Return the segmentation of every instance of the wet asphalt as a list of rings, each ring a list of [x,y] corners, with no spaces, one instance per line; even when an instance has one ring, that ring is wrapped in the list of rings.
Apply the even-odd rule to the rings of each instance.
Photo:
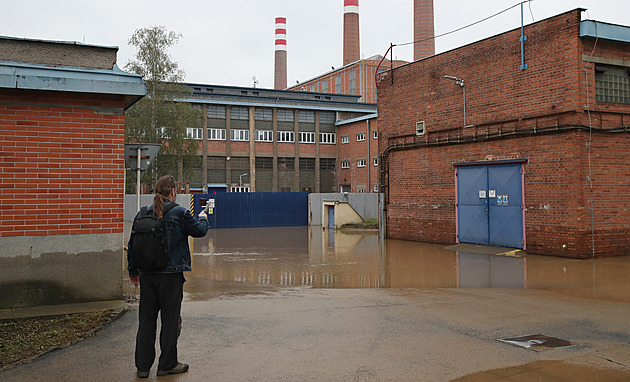
[[[179,345],[179,359],[190,364],[190,371],[182,375],[157,377],[154,365],[149,380],[176,381],[448,381],[464,377],[463,381],[536,381],[579,380],[630,381],[630,304],[568,296],[545,291],[525,289],[318,289],[299,287],[283,288],[250,294],[234,294],[202,301],[185,301],[183,305],[183,329]],[[93,336],[68,348],[52,352],[24,365],[0,372],[1,381],[136,381],[133,357],[135,332],[137,327],[137,305],[129,305],[132,310]],[[540,333],[571,341],[575,346],[542,351],[525,349],[497,341],[496,339]]]

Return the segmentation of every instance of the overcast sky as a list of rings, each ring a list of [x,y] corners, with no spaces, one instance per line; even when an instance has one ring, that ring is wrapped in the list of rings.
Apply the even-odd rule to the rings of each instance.
[[[126,43],[136,29],[158,25],[182,34],[180,42],[168,52],[186,74],[186,82],[243,86],[252,86],[254,75],[259,80],[258,87],[273,88],[275,16],[287,17],[288,63],[288,85],[307,80],[342,64],[343,0],[116,0],[100,1],[78,0],[0,0],[0,35],[48,40],[77,41],[92,44],[119,47],[118,66],[122,68],[133,56],[135,49]],[[413,0],[360,0],[361,53],[365,58],[386,52],[390,43],[401,44],[413,41]],[[587,8],[583,18],[630,26],[630,0],[535,0],[524,5],[524,18],[526,25],[575,8]],[[517,4],[520,0],[434,0],[435,34],[439,35],[478,21]],[[520,27],[521,13],[518,6],[489,20],[436,40],[437,53]],[[412,61],[413,51],[411,46],[395,48],[394,55],[399,59]]]

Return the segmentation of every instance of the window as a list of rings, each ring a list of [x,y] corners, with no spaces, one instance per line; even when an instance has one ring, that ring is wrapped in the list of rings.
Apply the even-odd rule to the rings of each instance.
[[[255,168],[258,170],[272,170],[273,168],[273,158],[269,157],[256,157],[255,160]]]
[[[358,133],[356,134],[357,140],[358,141],[365,141],[366,137],[365,133]]]
[[[230,115],[231,119],[236,120],[248,120],[249,118],[249,109],[246,107],[232,107],[231,110]]]
[[[334,158],[320,158],[320,170],[335,170],[336,168],[336,159]]]
[[[250,192],[250,187],[240,186],[242,187],[236,186],[232,186],[231,188],[231,192]]]
[[[299,158],[299,169],[302,170],[315,170],[315,158]]]
[[[273,142],[273,131],[271,130],[255,130],[255,141],[264,142]]]
[[[341,163],[341,168],[344,169],[349,169],[350,167],[350,161],[348,160],[342,160]]]
[[[358,159],[357,162],[357,167],[366,167],[366,160],[364,159]]]
[[[314,123],[315,121],[315,113],[312,111],[299,111],[298,115],[299,117],[299,122],[308,123]]]
[[[295,140],[293,131],[278,131],[278,142],[294,142]]]
[[[366,193],[366,185],[364,184],[359,184],[361,185],[357,185],[357,192],[360,193]]]
[[[230,129],[230,140],[233,141],[249,141],[249,130]]]
[[[595,76],[595,85],[596,101],[600,102],[630,104],[630,68],[617,66],[605,65],[596,65]]]
[[[316,92],[317,90],[316,84],[311,84],[309,85],[308,86],[308,91],[311,92]]]
[[[203,138],[202,135],[202,128],[186,128],[187,138],[191,139],[195,139],[199,140]]]
[[[225,106],[213,105],[209,105],[207,111],[207,116],[208,118],[219,119],[225,119],[226,117],[226,111]]]
[[[334,80],[335,84],[335,93],[337,94],[341,94],[342,90],[342,80],[341,75],[337,75]]]
[[[379,165],[378,162],[378,157],[374,157],[373,160],[373,166],[377,166]]]
[[[324,93],[328,93],[328,80],[327,82],[326,80],[321,82],[321,92]]]
[[[320,133],[320,143],[323,144],[336,144],[336,134],[334,133]]]
[[[356,70],[353,70],[348,73],[349,89],[349,94],[356,94],[357,92],[357,74]]]
[[[273,113],[272,109],[268,108],[255,108],[255,120],[260,121],[272,121],[273,117]]]
[[[279,157],[277,160],[278,170],[294,170],[295,168],[295,158],[291,157]]]
[[[315,133],[313,132],[299,132],[299,142],[302,143],[315,143]]]
[[[378,193],[379,189],[379,185],[378,184],[374,184],[373,187],[373,192]]]
[[[323,124],[334,124],[335,120],[335,113],[333,112],[320,112],[320,123]]]
[[[347,136],[342,136],[341,138],[341,142],[342,144],[346,144],[350,142],[349,136],[345,135]]]
[[[279,122],[294,122],[294,115],[293,110],[281,109],[279,109],[278,112],[277,118]]]
[[[377,130],[373,130],[373,139],[378,139],[378,132]]]
[[[226,140],[226,129],[220,129],[208,128],[208,140]]]

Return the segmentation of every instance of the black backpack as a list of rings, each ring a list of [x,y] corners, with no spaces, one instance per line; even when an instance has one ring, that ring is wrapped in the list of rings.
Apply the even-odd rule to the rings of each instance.
[[[154,215],[153,211],[144,206],[138,216],[134,218],[129,245],[129,261],[133,267],[143,271],[153,271],[160,270],[167,266],[169,262],[169,256],[167,252],[165,236],[165,226],[163,218]],[[163,211],[163,216],[171,209],[178,205],[175,203],[170,203]]]

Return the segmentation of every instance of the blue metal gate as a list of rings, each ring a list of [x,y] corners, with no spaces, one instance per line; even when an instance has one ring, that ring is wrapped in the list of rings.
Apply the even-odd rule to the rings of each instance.
[[[194,194],[191,201],[191,211],[196,216],[202,209],[202,199],[214,206],[209,216],[210,228],[232,228],[255,227],[288,226],[303,226],[308,225],[308,192],[275,192],[230,193],[219,192],[211,194]],[[215,200],[210,203],[210,199]]]
[[[522,171],[522,162],[485,165],[469,165],[457,167],[457,230],[459,242],[517,248],[525,248],[523,232],[524,222]]]

